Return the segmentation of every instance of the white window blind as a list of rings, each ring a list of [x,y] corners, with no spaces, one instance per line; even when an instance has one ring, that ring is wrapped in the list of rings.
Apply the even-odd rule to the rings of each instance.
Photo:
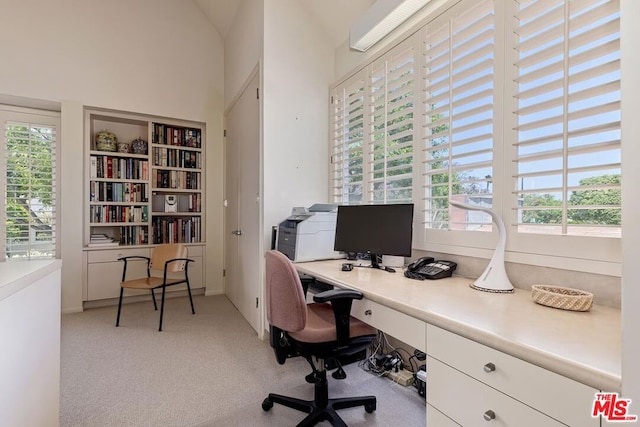
[[[6,259],[24,259],[53,258],[56,254],[56,148],[57,126],[51,123],[50,117],[44,117],[46,124],[42,124],[35,115],[5,113],[0,110],[3,125],[5,170],[5,225],[4,230]],[[20,116],[20,120],[13,120],[14,116]],[[25,120],[32,117],[33,121]]]
[[[377,203],[388,203],[413,202],[412,188],[413,184],[413,155],[415,75],[415,55],[413,45],[406,44],[400,49],[396,49],[372,65],[369,72],[369,98],[370,105],[367,109],[370,113],[368,143],[368,180],[370,194],[367,200]]]
[[[495,68],[494,61],[495,40],[494,1],[482,1],[460,14],[449,17],[446,21],[429,25],[424,29],[422,49],[424,66],[423,118],[424,184],[425,228],[491,231],[491,218],[482,212],[460,210],[450,207],[448,202],[450,198],[469,204],[487,207],[492,207],[494,115],[495,86],[494,81]]]
[[[357,204],[363,202],[364,182],[364,145],[365,87],[364,74],[360,73],[332,91],[332,106],[331,123],[332,127],[330,183],[333,201],[337,203],[348,204]]]
[[[516,15],[516,49],[517,86],[515,115],[517,119],[515,199],[519,232],[620,237],[621,232],[620,99],[620,32],[619,0],[569,0],[521,0]]]
[[[416,62],[415,47],[415,37],[404,42],[390,53],[380,58],[332,90],[332,101],[331,182],[333,202],[343,204],[384,203],[413,203],[413,154]]]

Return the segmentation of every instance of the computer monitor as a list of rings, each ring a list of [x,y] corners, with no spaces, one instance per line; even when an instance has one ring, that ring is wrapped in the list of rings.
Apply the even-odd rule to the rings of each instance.
[[[372,267],[379,268],[377,257],[382,255],[411,256],[414,204],[379,204],[377,205],[344,205],[338,206],[334,250],[346,252],[369,253],[371,259]]]

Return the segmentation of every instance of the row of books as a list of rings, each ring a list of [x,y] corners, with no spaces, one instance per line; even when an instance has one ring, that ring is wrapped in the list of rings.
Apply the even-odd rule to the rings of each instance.
[[[153,166],[190,168],[199,169],[201,168],[201,153],[193,151],[178,150],[159,147],[155,147],[153,150]]]
[[[113,202],[123,202],[127,203],[136,202],[148,202],[148,184],[140,183],[126,183],[108,182],[90,181],[90,201]]]
[[[135,158],[119,158],[108,156],[95,155],[97,156],[90,156],[90,178],[97,178],[128,179],[148,180],[149,176],[149,161]]]
[[[127,206],[105,205],[95,205],[90,207],[90,218],[92,223],[111,223],[116,222],[120,223],[125,222],[146,222],[148,219],[148,206]]]
[[[120,245],[141,245],[149,243],[149,233],[148,226],[121,226],[120,229]]]
[[[201,172],[176,171],[174,170],[169,171],[165,170],[158,170],[156,174],[156,179],[154,185],[157,188],[188,189],[201,189]]]
[[[201,241],[201,217],[155,217],[152,219],[153,235],[153,244],[172,243],[195,243]]]
[[[197,148],[201,148],[201,129],[178,127],[164,124],[154,123],[153,126],[153,143],[160,144],[179,146]]]

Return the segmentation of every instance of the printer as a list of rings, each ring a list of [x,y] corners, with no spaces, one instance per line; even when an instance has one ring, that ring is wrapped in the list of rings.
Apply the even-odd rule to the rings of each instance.
[[[337,204],[315,204],[308,208],[300,207],[293,207],[291,215],[278,225],[277,242],[277,250],[283,253],[293,262],[300,262],[344,257],[344,255],[333,250],[334,246],[337,214]]]

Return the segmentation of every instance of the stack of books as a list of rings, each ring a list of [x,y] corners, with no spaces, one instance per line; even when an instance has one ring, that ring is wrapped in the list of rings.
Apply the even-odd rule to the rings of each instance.
[[[105,234],[91,234],[90,240],[89,247],[98,247],[115,246],[119,246],[119,242],[110,237]]]

